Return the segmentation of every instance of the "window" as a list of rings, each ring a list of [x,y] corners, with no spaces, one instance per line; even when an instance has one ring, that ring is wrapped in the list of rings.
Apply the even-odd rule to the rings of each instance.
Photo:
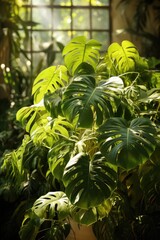
[[[28,39],[24,38],[22,42],[22,47],[28,56],[28,64],[31,68],[32,74],[36,71],[36,69],[44,64],[49,65],[55,60],[56,64],[62,61],[60,52],[63,46],[72,38],[79,35],[83,35],[88,38],[94,38],[100,41],[103,45],[102,50],[107,48],[106,47],[110,42],[110,0],[26,0],[24,1],[20,11],[20,15],[23,20],[27,22],[29,34]]]

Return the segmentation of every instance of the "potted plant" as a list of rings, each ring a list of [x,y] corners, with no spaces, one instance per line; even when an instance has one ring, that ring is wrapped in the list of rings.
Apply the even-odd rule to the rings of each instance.
[[[106,53],[100,54],[101,43],[93,39],[89,40],[81,36],[71,40],[63,49],[64,65],[52,66],[44,70],[38,75],[33,84],[32,92],[34,100],[33,105],[21,108],[17,113],[17,120],[21,122],[24,127],[28,136],[21,147],[21,159],[23,168],[25,148],[32,143],[33,148],[44,149],[47,157],[40,166],[45,180],[50,179],[54,184],[47,188],[45,194],[40,195],[26,213],[20,232],[21,239],[36,239],[37,235],[49,239],[65,239],[69,233],[68,223],[73,220],[79,224],[88,226],[95,223],[101,230],[101,234],[93,227],[97,239],[114,239],[105,234],[115,235],[115,229],[118,225],[118,220],[102,235],[102,223],[108,226],[111,221],[111,216],[115,216],[114,209],[119,215],[118,206],[122,215],[129,206],[134,210],[141,199],[146,197],[147,193],[145,185],[147,181],[146,176],[156,166],[160,167],[156,157],[159,147],[158,123],[159,119],[159,73],[153,69],[157,62],[153,59],[145,59],[140,56],[134,44],[128,41],[123,41],[121,45],[113,43],[109,46]],[[140,211],[135,213],[129,223],[134,219],[140,224]],[[58,182],[58,191],[51,186]],[[30,164],[33,164],[31,158],[29,158]],[[126,208],[122,207],[125,202]]]

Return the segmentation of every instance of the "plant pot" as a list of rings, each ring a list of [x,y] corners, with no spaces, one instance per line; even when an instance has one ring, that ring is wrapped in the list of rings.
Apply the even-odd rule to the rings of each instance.
[[[89,226],[77,224],[77,223],[71,220],[70,222],[71,226],[71,230],[69,234],[66,239],[67,240],[85,240],[83,239],[92,240],[96,240],[96,238],[92,230],[92,226]]]

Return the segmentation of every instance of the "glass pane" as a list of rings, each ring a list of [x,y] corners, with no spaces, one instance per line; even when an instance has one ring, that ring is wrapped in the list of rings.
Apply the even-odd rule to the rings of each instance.
[[[53,16],[53,28],[56,29],[70,29],[71,19],[70,13],[70,9],[60,8],[62,9],[54,9]]]
[[[109,11],[105,9],[101,10],[103,9],[93,9],[92,12],[92,28],[95,29],[109,29]]]
[[[91,5],[96,6],[108,6],[109,4],[109,0],[91,0]]]
[[[67,6],[71,6],[71,0],[52,0],[53,4],[56,5]]]
[[[54,64],[55,65],[63,65],[64,63],[64,61],[61,53],[56,53]]]
[[[45,5],[48,4],[46,5],[50,4],[50,0],[32,0],[32,4],[35,5]]]
[[[90,34],[89,31],[74,31],[72,34],[73,37],[81,36],[85,36],[88,40],[90,38]]]
[[[47,67],[46,60],[46,54],[42,52],[38,53],[36,53],[32,54],[33,69],[33,72],[36,73],[37,73],[37,69],[39,69],[39,65],[44,65],[42,64],[46,65],[43,67]]]
[[[98,32],[94,31],[92,34],[92,37],[97,40],[101,42],[102,44],[101,50],[104,51],[106,51],[110,43],[110,37],[109,32],[102,32],[96,31]]]
[[[72,15],[73,19],[73,29],[89,29],[90,27],[90,23],[89,10],[87,9],[88,10],[84,9],[78,9],[74,10],[74,11]]]
[[[35,51],[43,50],[47,48],[50,44],[51,42],[51,32],[49,31],[36,31],[32,32],[32,46]]]
[[[54,31],[52,37],[55,41],[62,43],[64,45],[66,45],[67,42],[69,42],[71,37],[70,36],[70,31]],[[57,50],[59,50],[58,45],[56,49]]]
[[[39,24],[34,28],[38,29],[42,28],[49,29],[52,27],[51,21],[52,17],[52,14],[51,9],[47,8],[33,8],[33,20],[34,22],[38,22]]]
[[[90,5],[89,4],[90,0],[73,0],[73,5],[76,5],[74,6],[78,5],[81,6],[79,5],[84,6]]]

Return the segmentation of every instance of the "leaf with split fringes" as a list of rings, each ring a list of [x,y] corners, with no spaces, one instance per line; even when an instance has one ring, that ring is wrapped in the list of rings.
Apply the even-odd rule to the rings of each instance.
[[[70,123],[64,118],[60,116],[59,116],[53,120],[52,118],[48,118],[47,123],[43,125],[39,126],[31,133],[31,137],[35,143],[39,145],[43,145],[47,147],[52,147],[55,142],[59,140],[59,138],[67,138],[67,140],[70,136],[70,132],[74,126]]]
[[[49,114],[43,106],[32,105],[27,107],[23,107],[17,112],[16,117],[16,118],[20,123],[21,121],[22,126],[24,126],[26,131],[31,133],[38,127],[47,124],[48,120],[47,121],[47,117],[49,117]]]
[[[116,177],[117,175],[115,171],[106,164],[106,159],[99,153],[95,154],[91,160],[89,155],[81,152],[70,159],[66,166],[64,170],[63,181],[65,187],[65,191],[71,203],[81,208],[86,209],[97,206],[102,203],[105,199],[109,197],[116,186]]]
[[[113,64],[111,64],[113,69],[114,68],[117,72],[119,74],[130,71],[135,71],[136,67],[136,66],[140,61],[140,57],[138,52],[135,46],[132,42],[125,40],[124,40],[121,45],[117,43],[113,43],[109,46],[108,51],[108,55],[109,61]]]
[[[142,117],[134,119],[130,122],[122,118],[111,118],[104,123],[99,129],[100,135],[99,137],[100,149],[102,153],[107,159],[111,163],[117,166],[127,169],[131,169],[143,163],[148,160],[155,149],[156,145],[156,128],[152,121],[146,118],[142,118]]]
[[[98,62],[99,56],[99,51],[101,47],[101,43],[96,40],[92,39],[88,40],[83,36],[79,36],[79,37],[74,38],[64,47],[63,52],[64,60],[67,67],[71,74],[74,75],[74,74],[77,69],[82,63],[86,63],[90,65],[95,69],[96,66]]]
[[[33,96],[34,94],[34,103],[39,103],[44,97],[44,95],[48,92],[52,93],[53,92],[58,89],[63,87],[67,85],[68,83],[69,78],[67,74],[67,70],[65,66],[61,65],[59,66],[52,66],[47,68],[41,72],[40,73],[36,78],[34,81],[32,91]]]
[[[32,208],[33,212],[40,218],[45,219],[52,219],[56,217],[57,219],[57,216],[59,220],[65,219],[68,216],[69,212],[69,201],[65,193],[60,191],[55,191],[57,192],[48,192],[46,195],[42,196],[36,200]]]
[[[102,124],[106,117],[112,116],[113,112],[113,108],[112,104],[114,101],[114,107],[116,104],[116,102],[120,93],[120,84],[122,88],[123,83],[119,81],[115,78],[111,78],[100,82],[97,84],[95,79],[93,77],[84,75],[74,78],[73,82],[65,89],[62,107],[63,112],[67,119],[71,121],[78,115],[78,123],[80,127],[91,127],[94,122],[98,125]]]

